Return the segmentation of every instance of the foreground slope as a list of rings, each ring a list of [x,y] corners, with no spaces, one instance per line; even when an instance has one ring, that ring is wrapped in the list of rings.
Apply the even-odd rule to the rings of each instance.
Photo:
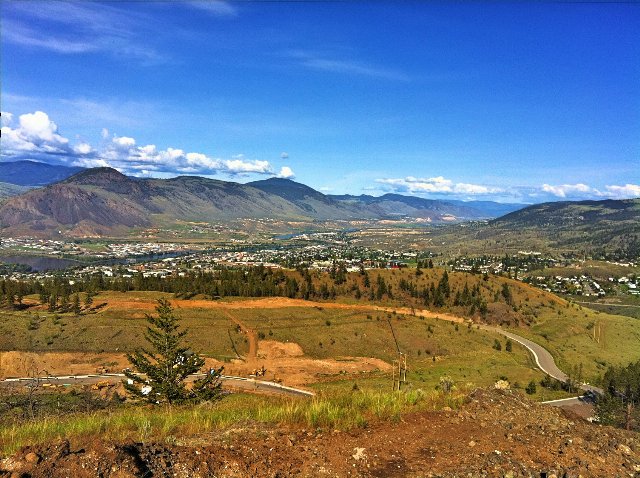
[[[234,477],[314,477],[343,476],[372,477],[437,476],[636,476],[640,469],[640,442],[637,434],[595,425],[553,407],[533,403],[514,392],[476,389],[459,410],[411,412],[411,404],[402,408],[400,420],[382,420],[371,417],[358,428],[350,428],[345,432],[338,431],[336,419],[344,405],[338,401],[332,408],[334,416],[319,410],[315,414],[322,422],[312,423],[304,419],[304,410],[313,408],[314,404],[283,404],[285,426],[256,413],[257,421],[233,423],[219,429],[222,415],[214,407],[173,411],[170,418],[159,414],[144,427],[128,427],[116,413],[110,421],[95,418],[82,427],[80,417],[64,420],[64,425],[75,420],[82,435],[72,431],[65,441],[54,440],[41,445],[26,447],[15,455],[0,462],[0,471],[37,477],[88,476],[121,477],[147,476]],[[349,400],[357,404],[361,392],[354,392]],[[424,410],[422,399],[416,398],[414,408]],[[292,417],[290,411],[301,410],[299,421]],[[382,413],[384,418],[399,417],[388,410]],[[121,437],[110,442],[109,437]]]

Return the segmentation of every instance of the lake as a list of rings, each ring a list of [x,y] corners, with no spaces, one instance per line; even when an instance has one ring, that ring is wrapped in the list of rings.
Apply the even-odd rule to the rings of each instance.
[[[12,264],[25,264],[31,267],[33,271],[39,272],[51,270],[59,270],[80,265],[80,262],[68,259],[55,257],[49,257],[25,255],[0,255],[0,262]]]

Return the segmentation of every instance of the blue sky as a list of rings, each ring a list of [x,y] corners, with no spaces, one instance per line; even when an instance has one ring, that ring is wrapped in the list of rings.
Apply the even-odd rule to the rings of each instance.
[[[529,202],[545,200],[640,196],[640,6],[632,3],[374,2],[75,2],[2,0],[1,161],[24,159],[91,166],[110,165],[132,175],[161,177],[195,174],[244,182],[276,175],[292,178],[328,193],[375,194],[394,192],[431,197]]]

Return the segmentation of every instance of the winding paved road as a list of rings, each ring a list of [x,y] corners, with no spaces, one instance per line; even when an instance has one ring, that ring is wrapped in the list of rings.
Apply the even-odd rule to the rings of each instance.
[[[502,329],[498,327],[488,326],[480,326],[485,330],[501,334],[522,345],[527,348],[534,358],[539,369],[553,378],[565,382],[569,377],[556,365],[553,357],[549,351],[540,345],[530,340],[508,331]],[[583,384],[579,387],[585,391],[591,391],[600,394],[604,393],[602,389],[587,384]]]

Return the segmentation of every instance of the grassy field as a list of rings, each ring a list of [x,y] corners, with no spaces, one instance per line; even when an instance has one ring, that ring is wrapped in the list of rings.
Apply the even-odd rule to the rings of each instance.
[[[611,365],[622,365],[640,359],[640,324],[637,319],[616,315],[601,313],[576,304],[567,304],[562,308],[558,308],[557,313],[542,313],[531,328],[513,328],[512,331],[536,341],[552,353],[561,369],[569,372],[582,365],[584,378],[593,382]]]
[[[441,320],[359,308],[336,309],[325,306],[266,308],[241,308],[243,301],[235,299],[224,302],[228,308],[187,308],[184,303],[176,309],[184,327],[190,329],[186,339],[194,350],[220,360],[227,360],[248,353],[248,340],[224,312],[230,311],[256,332],[260,340],[298,343],[307,357],[318,360],[331,359],[350,361],[349,357],[374,357],[390,363],[398,356],[391,326],[401,351],[407,354],[408,382],[411,387],[433,389],[438,385],[441,376],[448,375],[458,387],[470,384],[481,386],[491,385],[503,377],[524,388],[530,380],[539,381],[543,376],[525,349],[514,342],[512,352],[507,352],[505,340],[501,339],[502,351],[494,349],[495,335],[467,324],[458,324]],[[109,303],[96,313],[77,316],[70,314],[52,314],[43,310],[15,311],[3,313],[3,319],[0,323],[0,350],[16,350],[50,352],[127,352],[145,344],[144,333],[146,329],[145,312],[153,312],[154,301],[164,295],[156,292],[103,292],[94,298],[94,304]],[[318,390],[348,390],[356,383],[364,389],[382,391],[390,389],[391,379],[387,372],[378,372],[347,378],[335,373],[317,376]],[[146,303],[147,310],[135,307]]]
[[[460,390],[447,394],[435,391],[413,390],[401,393],[365,391],[334,393],[329,396],[321,395],[311,400],[281,398],[240,394],[229,396],[218,404],[208,407],[166,407],[161,409],[144,407],[129,407],[112,411],[102,411],[89,414],[76,414],[65,417],[51,417],[25,423],[20,423],[0,428],[0,455],[8,455],[25,445],[61,439],[74,439],[99,436],[104,439],[142,442],[150,439],[175,443],[179,439],[183,443],[206,440],[208,435],[228,427],[255,423],[271,425],[293,425],[311,428],[346,429],[365,426],[372,420],[398,420],[403,413],[421,410],[437,410],[444,407],[457,408],[461,403],[467,390]]]

